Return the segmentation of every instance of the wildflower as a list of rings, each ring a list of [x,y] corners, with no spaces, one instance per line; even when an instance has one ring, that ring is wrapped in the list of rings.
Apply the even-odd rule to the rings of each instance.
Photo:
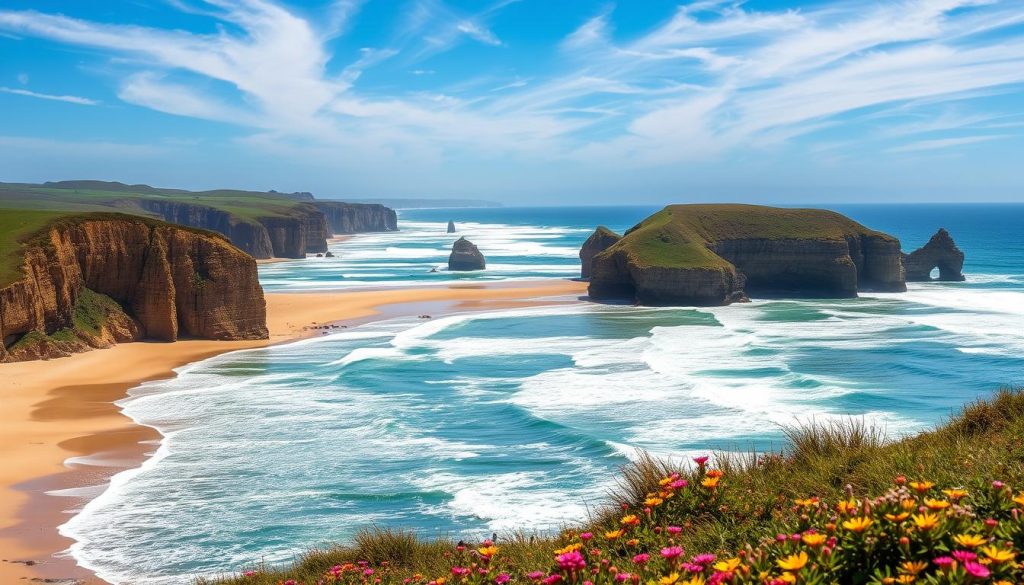
[[[659,585],[674,585],[678,582],[679,578],[679,573],[674,572],[659,579]]]
[[[613,540],[618,538],[622,536],[625,532],[623,529],[608,531],[604,533],[605,538],[609,540]]]
[[[917,506],[916,502],[912,499],[903,499],[900,504],[902,509],[906,511],[915,510]]]
[[[907,561],[902,563],[900,567],[901,571],[911,575],[916,575],[927,569],[927,563],[922,561]]]
[[[688,580],[679,584],[680,585],[705,585],[705,581],[701,575],[697,575],[692,577]]]
[[[936,527],[939,522],[939,517],[928,512],[925,513],[912,516],[912,519],[917,528],[923,531],[927,531]]]
[[[896,578],[895,582],[901,584],[907,584],[914,583],[916,579],[915,575],[905,574]]]
[[[541,571],[534,571],[527,574],[527,577],[532,580],[535,581],[542,579],[546,575]]]
[[[961,547],[973,549],[986,543],[987,539],[979,535],[965,534],[960,534],[953,537],[954,542]]]
[[[952,555],[957,561],[964,562],[973,561],[977,559],[977,555],[975,553],[968,551],[962,551],[958,550],[953,552]]]
[[[683,548],[676,546],[668,547],[661,549],[661,556],[668,560],[673,560],[677,558],[683,554]]]
[[[511,580],[511,576],[507,573],[501,573],[495,577],[494,582],[498,585],[503,585],[507,584]]]
[[[1017,497],[1013,498],[1013,501],[1019,505],[1023,507],[1024,507],[1024,492],[1021,492]]]
[[[650,558],[650,555],[646,553],[636,554],[632,559],[634,563],[642,565],[648,562]]]
[[[561,575],[557,574],[553,574],[543,579],[542,583],[545,585],[554,585],[562,581]]]
[[[729,573],[735,571],[741,563],[741,559],[737,558],[733,558],[715,563],[712,568],[716,571],[725,573]]]
[[[616,574],[615,579],[616,581],[621,583],[624,582],[629,581],[633,578],[631,574],[621,572]]]
[[[873,519],[866,517],[857,517],[843,522],[843,527],[853,532],[858,533],[864,532],[867,528],[873,524]]]
[[[884,516],[886,519],[892,522],[899,523],[905,521],[911,515],[907,512],[902,512],[897,514],[886,513]]]
[[[693,563],[685,562],[681,564],[681,568],[687,572],[692,573],[702,573],[705,568],[703,565]]]
[[[824,544],[827,538],[826,535],[818,533],[807,533],[802,536],[802,540],[806,545],[811,547],[816,548]]]
[[[794,502],[797,506],[802,507],[809,507],[817,504],[818,500],[819,499],[811,497],[813,498],[801,499],[795,499]]]
[[[554,553],[556,556],[559,555],[574,551],[578,551],[583,547],[582,543],[572,543],[562,548],[555,550]]]
[[[588,541],[592,539],[594,535],[590,532],[584,532],[579,535],[579,538],[584,541]]]
[[[932,562],[941,568],[946,568],[952,565],[955,561],[955,559],[949,556],[941,556],[941,557],[934,558]]]
[[[706,476],[711,477],[719,477],[719,478],[724,476],[724,472],[720,470],[714,469],[706,471]]]
[[[714,554],[705,553],[694,556],[691,560],[692,563],[705,566],[711,564],[716,560],[716,556]]]
[[[705,465],[709,458],[708,456],[697,456],[699,457],[694,457],[693,460],[698,466],[702,467]]]
[[[638,546],[640,541],[635,538],[633,538],[626,541],[626,545],[633,547]]]
[[[980,549],[983,554],[995,564],[1000,564],[1013,561],[1016,555],[1016,553],[1011,550],[1000,549],[992,545],[983,547]]]
[[[713,489],[717,487],[720,481],[720,477],[710,477],[710,476],[703,479],[701,483],[705,488]]]
[[[968,561],[963,564],[964,570],[971,576],[981,579],[988,578],[991,574],[988,568],[978,562],[972,561]]]
[[[480,547],[477,551],[480,555],[486,559],[490,559],[499,552],[498,547],[491,545],[490,546]]]
[[[786,571],[796,572],[802,569],[808,562],[808,556],[806,552],[801,551],[797,554],[793,554],[783,559],[778,560],[777,563],[780,568]]]
[[[943,493],[953,500],[956,501],[968,495],[968,491],[961,489],[944,489]]]
[[[913,481],[908,484],[911,488],[920,494],[923,494],[930,490],[934,485],[934,483],[929,481]]]
[[[678,479],[674,481],[669,485],[674,489],[681,489],[689,486],[689,481],[682,479]]]
[[[653,497],[645,499],[644,504],[646,506],[654,507],[658,506],[662,504],[664,500],[661,498],[656,497]]]
[[[676,535],[680,533],[681,533],[682,529],[681,527],[677,526],[669,526],[665,529],[669,534]]]
[[[462,577],[467,575],[471,572],[469,568],[456,566],[451,568],[451,572],[454,576],[458,577]]]
[[[1004,489],[1005,485],[1002,481],[996,480],[991,484],[994,489],[999,490]]]
[[[951,505],[949,501],[927,498],[924,502],[926,507],[934,511],[942,510],[949,507]]]
[[[633,514],[628,515],[624,516],[620,519],[620,523],[626,526],[634,526],[640,524],[640,520],[639,517]]]
[[[565,571],[575,571],[584,569],[586,566],[586,561],[580,552],[576,551],[572,551],[558,556],[557,559],[560,568]]]
[[[842,514],[848,514],[856,511],[859,507],[859,503],[855,500],[851,500],[841,501],[837,504],[837,510]]]

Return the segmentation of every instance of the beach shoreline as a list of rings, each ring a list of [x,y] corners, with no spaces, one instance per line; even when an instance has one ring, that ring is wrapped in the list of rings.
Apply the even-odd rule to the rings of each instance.
[[[157,447],[162,436],[154,429],[136,424],[113,403],[143,382],[173,377],[176,368],[224,353],[290,342],[335,331],[330,325],[355,325],[384,318],[525,307],[574,302],[585,293],[585,283],[572,280],[540,280],[425,287],[327,292],[267,293],[269,339],[245,341],[184,340],[173,343],[131,343],[54,360],[0,364],[0,374],[10,387],[4,395],[3,423],[0,427],[0,453],[5,463],[0,473],[0,581],[47,579],[84,583],[104,583],[69,557],[53,556],[71,546],[72,541],[58,534],[57,527],[71,517],[69,513],[103,491],[113,474],[139,466]]]

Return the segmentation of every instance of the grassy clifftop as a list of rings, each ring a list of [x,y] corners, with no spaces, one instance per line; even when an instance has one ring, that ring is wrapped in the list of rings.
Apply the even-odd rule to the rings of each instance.
[[[323,583],[485,584],[527,583],[553,585],[565,583],[678,585],[822,583],[923,584],[982,583],[1020,583],[1024,577],[1024,413],[1024,393],[1009,390],[970,406],[936,430],[894,442],[884,441],[881,433],[859,422],[790,430],[790,446],[779,453],[729,455],[672,463],[645,459],[625,469],[605,509],[589,521],[551,537],[501,533],[497,541],[459,545],[447,540],[421,541],[409,532],[367,529],[350,546],[312,552],[287,569],[256,568],[222,583],[260,585],[309,585]]]
[[[730,264],[709,249],[709,245],[722,240],[754,239],[837,240],[854,235],[870,235],[896,241],[889,236],[870,229],[838,213],[820,209],[798,209],[736,204],[695,204],[691,205],[670,205],[627,231],[624,238],[611,249],[627,251],[640,265],[679,268],[712,267],[726,267]]]

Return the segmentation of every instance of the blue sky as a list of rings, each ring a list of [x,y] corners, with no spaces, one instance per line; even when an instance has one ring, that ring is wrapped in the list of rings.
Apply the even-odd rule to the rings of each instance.
[[[736,1],[418,0],[107,0],[101,1],[3,0],[0,14],[0,181],[96,178],[189,188],[228,187],[312,191],[323,196],[473,197],[525,204],[589,204],[727,200],[761,202],[1024,201],[1024,3],[1020,0]]]

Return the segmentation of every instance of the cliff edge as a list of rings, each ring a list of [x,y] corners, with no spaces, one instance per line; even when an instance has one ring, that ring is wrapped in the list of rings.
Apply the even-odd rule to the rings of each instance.
[[[592,258],[589,293],[593,299],[626,299],[649,305],[721,305],[744,299],[747,293],[845,298],[857,296],[858,290],[906,291],[900,244],[896,238],[870,229],[836,212],[813,209],[790,209],[738,204],[670,205],[627,231],[622,238]]]
[[[54,358],[119,342],[142,340],[174,341],[182,337],[228,340],[267,338],[265,299],[258,281],[255,260],[218,234],[169,224],[157,220],[116,213],[89,213],[59,216],[22,239],[19,246],[20,268],[10,280],[0,283],[0,361]]]

